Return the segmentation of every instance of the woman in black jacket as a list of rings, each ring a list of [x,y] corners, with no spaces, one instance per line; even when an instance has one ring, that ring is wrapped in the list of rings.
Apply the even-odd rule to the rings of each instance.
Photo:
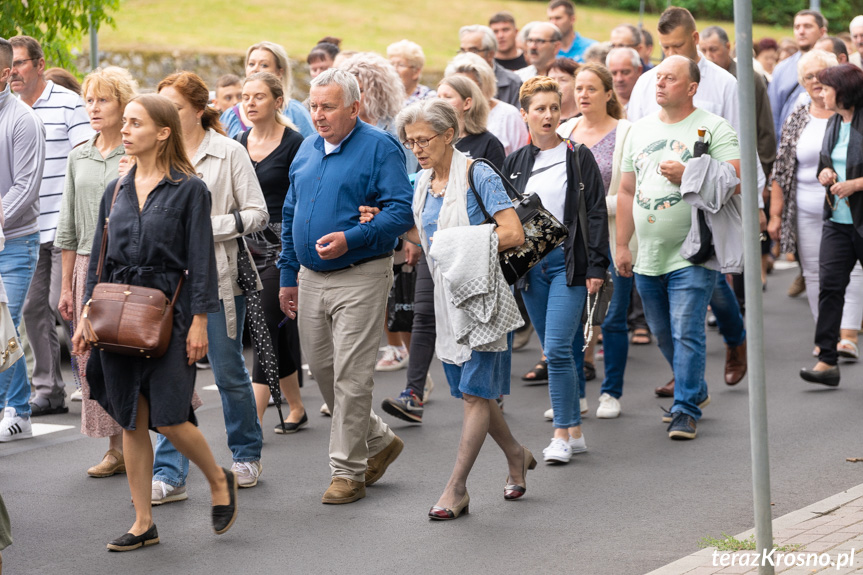
[[[531,320],[535,327],[548,361],[549,389],[554,415],[554,436],[543,454],[547,463],[568,463],[572,454],[586,451],[579,406],[580,389],[584,386],[581,318],[587,294],[594,293],[601,287],[608,264],[608,237],[604,187],[599,169],[590,151],[563,139],[556,132],[559,122],[562,97],[559,85],[551,78],[539,76],[524,82],[520,92],[521,113],[528,125],[532,143],[511,154],[505,161],[505,172],[519,191],[526,195],[538,194],[545,208],[568,227],[569,235],[565,243],[548,255],[527,274],[523,297]],[[587,231],[579,227],[578,209],[581,192],[584,196],[587,216]]]
[[[819,312],[816,325],[815,342],[819,349],[819,360],[813,369],[801,369],[800,374],[805,381],[837,387],[840,379],[837,350],[846,288],[849,282],[851,272],[858,260],[863,262],[863,195],[856,193],[863,190],[863,71],[850,63],[821,70],[818,75],[825,107],[835,112],[828,122],[819,161],[819,182],[826,187],[823,217],[824,221],[819,258]]]

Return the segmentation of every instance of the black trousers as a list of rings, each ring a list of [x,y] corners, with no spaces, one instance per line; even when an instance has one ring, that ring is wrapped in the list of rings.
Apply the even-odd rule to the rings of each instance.
[[[841,321],[846,289],[850,280],[850,275],[857,261],[863,262],[863,238],[858,233],[853,224],[838,224],[828,220],[824,222],[819,255],[819,278],[820,282],[819,301],[819,316],[816,324],[815,343],[820,349],[819,360],[829,365],[836,365],[838,361],[837,346],[840,337]]]
[[[416,268],[416,275],[414,310],[409,354],[410,358],[407,371],[407,387],[413,390],[417,397],[423,399],[424,388],[427,374],[435,353],[436,331],[434,300],[434,285],[425,255],[420,255]]]

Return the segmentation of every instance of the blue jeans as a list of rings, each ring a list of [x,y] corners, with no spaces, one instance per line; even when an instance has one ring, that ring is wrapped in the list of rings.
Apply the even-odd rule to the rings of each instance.
[[[227,333],[225,311],[222,302],[220,312],[208,314],[207,332],[209,345],[208,356],[221,397],[228,441],[235,462],[260,461],[263,438],[250,378],[243,355],[242,333],[245,317],[246,301],[244,296],[234,296],[237,319],[237,330],[236,339],[229,338]],[[153,478],[175,486],[184,485],[189,469],[189,461],[163,436],[159,433],[156,445]]]
[[[5,241],[5,247],[0,254],[0,272],[8,297],[8,307],[17,331],[20,325],[23,307],[37,263],[40,245],[40,232],[34,233]],[[30,394],[30,384],[27,374],[26,361],[20,360],[0,375],[0,409],[7,406],[13,407],[19,416],[29,416],[31,412],[29,404]],[[39,336],[34,332],[30,337]]]
[[[602,383],[601,392],[619,399],[623,394],[624,376],[627,361],[629,341],[628,336],[628,311],[634,279],[620,276],[616,273],[613,261],[609,267],[614,285],[612,297],[606,316],[601,326],[602,330],[605,370],[605,377]]]
[[[727,346],[736,347],[744,343],[746,338],[745,325],[738,302],[732,288],[723,275],[718,274],[717,283],[710,301],[710,307],[717,320],[717,326]]]
[[[672,368],[675,379],[674,402],[670,412],[685,412],[698,420],[702,413],[697,405],[707,398],[707,385],[704,378],[706,358],[706,339],[704,319],[708,303],[714,291],[718,276],[716,272],[700,266],[690,266],[659,276],[635,275],[636,286],[642,299],[645,315],[651,331],[656,337],[661,351]]]
[[[528,287],[522,293],[524,302],[537,333],[548,362],[549,390],[554,415],[553,426],[560,430],[581,425],[579,402],[585,384],[583,366],[584,356],[582,351],[583,339],[581,320],[587,292],[585,286],[567,286],[564,252],[562,247],[553,251],[548,255],[528,273]]]

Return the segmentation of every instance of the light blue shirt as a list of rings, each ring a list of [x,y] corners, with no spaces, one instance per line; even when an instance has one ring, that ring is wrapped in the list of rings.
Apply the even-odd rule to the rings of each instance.
[[[581,64],[583,61],[583,55],[587,48],[593,44],[597,43],[598,41],[581,36],[576,32],[573,42],[569,50],[561,49],[558,54],[558,57],[563,57],[570,58]]]
[[[843,122],[840,126],[838,138],[831,153],[831,158],[838,182],[842,182],[846,181],[846,167],[850,134],[850,122],[847,123]],[[844,224],[853,224],[853,221],[848,200],[839,198],[834,194],[832,198],[834,209],[833,214],[830,220],[835,223]]]

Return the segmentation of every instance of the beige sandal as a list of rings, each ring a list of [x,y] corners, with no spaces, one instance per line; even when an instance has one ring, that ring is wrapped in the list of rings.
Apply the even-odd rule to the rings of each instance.
[[[92,467],[87,470],[87,474],[92,477],[100,478],[109,477],[115,474],[126,472],[124,458],[123,454],[116,450],[110,449],[104,456],[102,460],[99,464]]]

